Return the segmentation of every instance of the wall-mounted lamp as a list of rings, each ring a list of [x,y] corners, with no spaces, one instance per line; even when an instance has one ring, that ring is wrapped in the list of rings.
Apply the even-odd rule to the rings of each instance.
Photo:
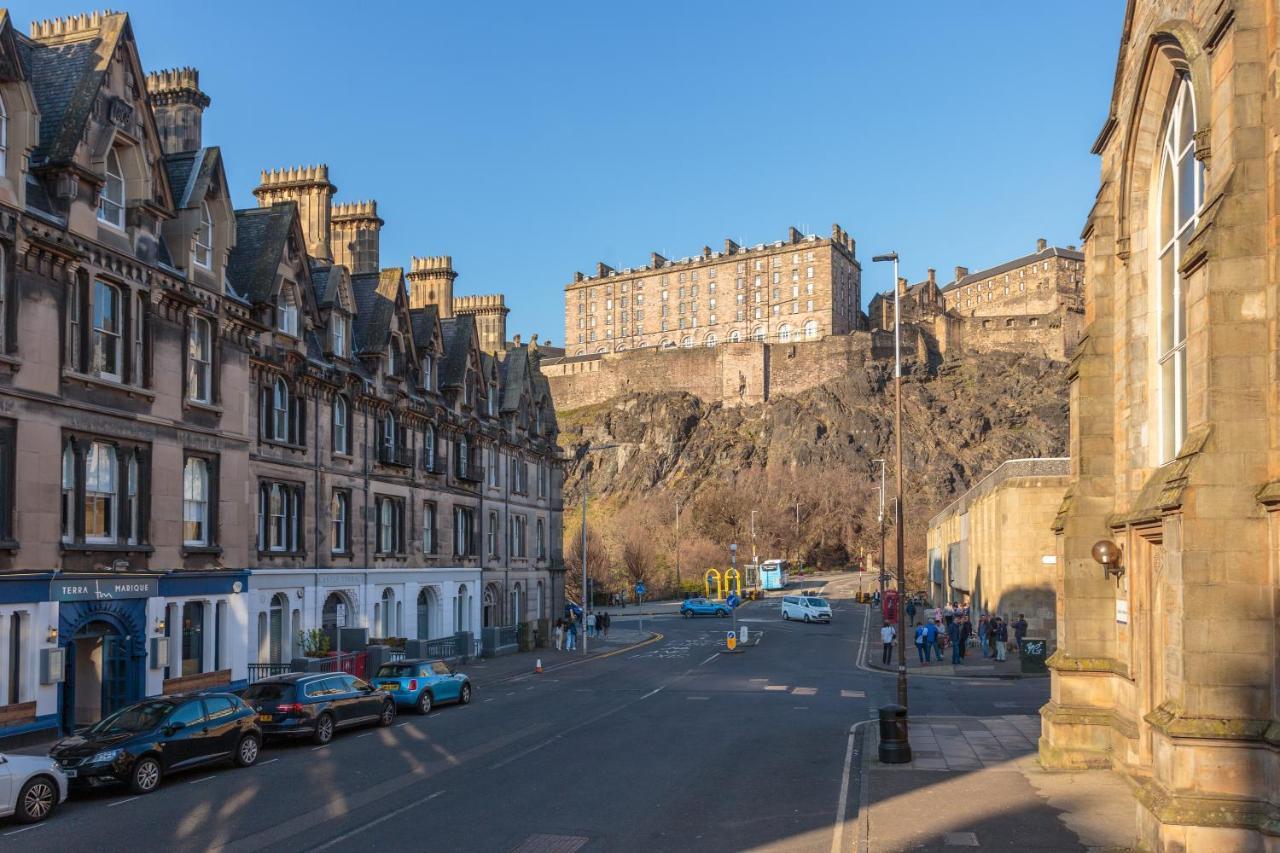
[[[47,641],[51,644],[56,643],[58,636],[58,629],[53,626],[48,626],[48,632]]]
[[[155,622],[154,629],[156,634],[163,635],[165,631],[166,627],[165,619],[163,617],[157,616]]]
[[[1092,549],[1092,558],[1104,568],[1104,578],[1114,575],[1118,579],[1126,572],[1120,562],[1121,556],[1120,546],[1110,540],[1103,540],[1096,542]]]

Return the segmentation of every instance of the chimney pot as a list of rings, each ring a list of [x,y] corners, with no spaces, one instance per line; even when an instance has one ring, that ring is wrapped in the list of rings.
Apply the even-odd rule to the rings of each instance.
[[[969,269],[964,266],[956,266],[954,269],[954,277],[957,282],[969,274]]]
[[[1037,239],[1037,253],[1042,252],[1046,249],[1047,245],[1047,240],[1043,237]]]

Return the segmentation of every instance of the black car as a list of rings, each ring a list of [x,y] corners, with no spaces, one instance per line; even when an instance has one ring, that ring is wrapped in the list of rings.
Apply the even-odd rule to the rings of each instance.
[[[200,695],[161,696],[147,699],[121,709],[88,728],[55,743],[49,753],[73,785],[82,787],[116,783],[125,783],[137,794],[153,792],[167,773],[230,758],[238,766],[247,767],[257,762],[262,736],[253,709],[232,693],[208,693]]]
[[[369,723],[389,726],[395,721],[396,709],[393,698],[353,675],[342,673],[291,673],[264,678],[236,692],[255,711],[261,731],[268,736],[309,736],[318,744],[328,744],[337,729]]]

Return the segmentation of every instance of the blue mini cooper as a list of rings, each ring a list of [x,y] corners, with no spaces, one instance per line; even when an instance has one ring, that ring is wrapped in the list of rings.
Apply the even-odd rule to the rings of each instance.
[[[464,674],[455,672],[448,664],[441,660],[404,660],[381,665],[372,681],[374,687],[389,694],[398,706],[414,707],[420,714],[428,714],[436,703],[456,702],[464,705],[470,703],[472,696],[472,686],[468,677]]]

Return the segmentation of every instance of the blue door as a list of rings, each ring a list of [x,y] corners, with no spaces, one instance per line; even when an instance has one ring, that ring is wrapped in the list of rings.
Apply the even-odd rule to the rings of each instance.
[[[103,642],[102,713],[104,717],[132,702],[132,698],[128,683],[130,660],[129,650],[130,638],[117,636],[104,636]]]

